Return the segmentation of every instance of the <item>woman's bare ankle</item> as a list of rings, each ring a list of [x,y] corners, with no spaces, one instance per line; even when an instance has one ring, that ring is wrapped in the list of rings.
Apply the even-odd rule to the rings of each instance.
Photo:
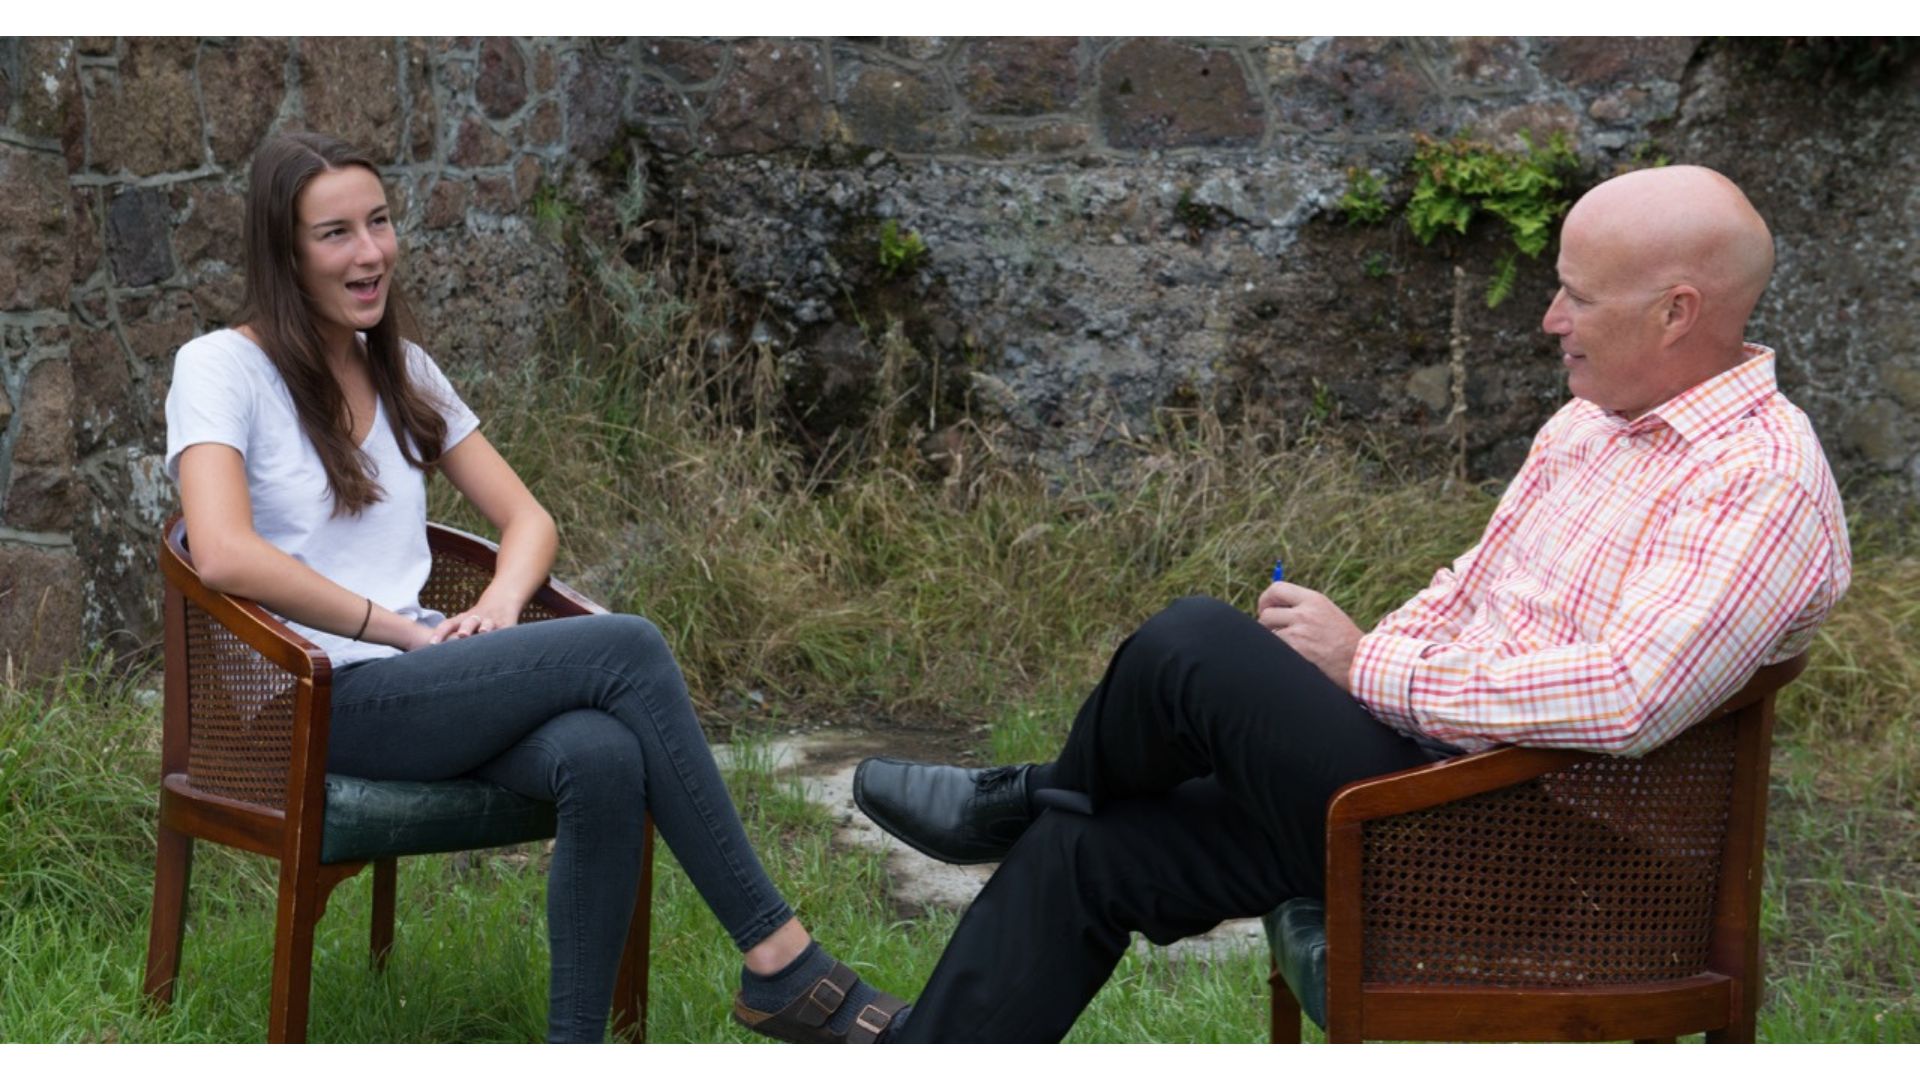
[[[743,954],[743,965],[754,974],[765,976],[775,974],[789,965],[805,950],[812,940],[809,933],[797,918],[792,918]]]

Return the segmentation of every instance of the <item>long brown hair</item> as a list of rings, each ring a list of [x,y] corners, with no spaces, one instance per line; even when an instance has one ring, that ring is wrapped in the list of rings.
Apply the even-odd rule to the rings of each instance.
[[[323,172],[358,166],[380,176],[372,161],[339,139],[312,133],[288,133],[267,140],[253,157],[245,216],[245,292],[237,324],[250,326],[290,391],[301,428],[318,453],[334,500],[334,514],[357,513],[384,498],[384,491],[370,473],[370,459],[352,440],[348,407],[343,390],[327,365],[322,335],[299,279],[295,242],[298,198],[308,183]],[[412,335],[411,319],[397,281],[391,281],[382,319],[364,334],[370,376],[405,460],[424,471],[443,453],[447,424],[426,391],[409,379],[402,326]]]

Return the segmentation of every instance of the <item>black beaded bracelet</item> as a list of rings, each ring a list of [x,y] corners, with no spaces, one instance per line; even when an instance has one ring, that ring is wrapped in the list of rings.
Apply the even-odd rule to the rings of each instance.
[[[361,626],[352,637],[351,640],[356,642],[360,641],[367,628],[370,623],[372,606],[371,597],[366,598],[366,611]]]

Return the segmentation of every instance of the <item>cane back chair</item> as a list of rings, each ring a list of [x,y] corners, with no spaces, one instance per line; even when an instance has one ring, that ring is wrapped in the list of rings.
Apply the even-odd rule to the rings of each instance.
[[[1712,1041],[1753,1041],[1762,982],[1759,923],[1767,782],[1775,694],[1805,668],[1805,655],[1763,669],[1705,720],[1642,758],[1506,747],[1349,784],[1328,805],[1325,902],[1297,898],[1265,917],[1272,956],[1271,1040],[1298,1042],[1302,1007],[1335,1043],[1370,1039],[1492,1041],[1613,1040],[1664,1041],[1701,1031]]]
[[[306,1035],[314,929],[335,886],[373,865],[371,959],[381,969],[392,946],[397,857],[515,844],[554,836],[554,807],[472,778],[429,783],[374,781],[326,774],[332,669],[326,654],[254,603],[208,589],[195,572],[182,519],[176,516],[165,528],[160,555],[165,581],[165,685],[158,849],[144,991],[159,1008],[170,1004],[179,968],[193,842],[212,841],[276,858],[280,871],[268,1024],[270,1042],[302,1042]],[[429,523],[432,571],[420,598],[423,606],[451,613],[468,609],[491,580],[496,548],[481,538]],[[615,1033],[645,1039],[654,833],[647,818],[641,878],[616,988],[613,1018]],[[521,621],[603,614],[604,608],[551,579],[526,605]]]

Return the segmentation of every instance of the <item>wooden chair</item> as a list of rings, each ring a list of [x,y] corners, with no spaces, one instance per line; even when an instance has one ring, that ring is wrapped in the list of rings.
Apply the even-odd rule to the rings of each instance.
[[[1271,1039],[1298,1042],[1302,1004],[1332,1043],[1370,1039],[1476,1041],[1666,1040],[1701,1031],[1712,1041],[1753,1042],[1762,982],[1759,924],[1766,799],[1775,694],[1806,666],[1803,656],[1764,669],[1709,717],[1643,758],[1627,758],[1572,751],[1502,748],[1349,784],[1329,803],[1326,900],[1291,900],[1265,919],[1273,954]]]
[[[326,775],[332,669],[326,654],[252,602],[217,593],[204,585],[193,568],[183,522],[177,515],[165,529],[160,557],[165,579],[165,690],[158,847],[145,990],[158,1008],[170,1004],[179,967],[192,846],[197,838],[277,858],[280,874],[268,1026],[270,1042],[302,1042],[306,1035],[314,929],[335,886],[373,864],[372,964],[382,968],[392,945],[397,856],[530,842],[554,836],[553,807],[471,778],[433,783],[378,782]],[[491,579],[496,549],[485,540],[441,526],[427,526],[434,564],[421,603],[449,614],[469,608]],[[614,1000],[614,1030],[637,1040],[645,1039],[654,834],[650,816],[646,825],[642,873]],[[602,608],[556,581],[549,581],[527,605],[522,621],[605,613]]]

